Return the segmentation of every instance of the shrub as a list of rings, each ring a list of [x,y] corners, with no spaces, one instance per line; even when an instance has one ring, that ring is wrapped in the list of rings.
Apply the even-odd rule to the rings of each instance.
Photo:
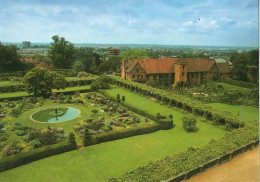
[[[125,101],[125,96],[122,96],[122,101]]]
[[[68,142],[72,144],[76,145],[75,136],[71,131],[68,138]]]
[[[91,140],[91,134],[90,134],[88,129],[85,129],[83,137],[83,142],[84,146],[87,146]]]
[[[80,77],[86,77],[87,73],[83,71],[84,72],[78,72],[77,76]]]
[[[185,130],[188,132],[196,131],[197,130],[196,126],[197,120],[196,121],[195,117],[191,116],[186,116],[188,115],[184,116],[182,119],[184,131]]]

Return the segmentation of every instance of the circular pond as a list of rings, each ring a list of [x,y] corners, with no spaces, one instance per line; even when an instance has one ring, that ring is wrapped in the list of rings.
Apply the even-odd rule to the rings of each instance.
[[[32,120],[39,122],[52,123],[62,122],[70,120],[75,118],[79,116],[80,114],[80,110],[70,107],[58,107],[56,108],[48,108],[40,110],[35,112],[30,116]]]

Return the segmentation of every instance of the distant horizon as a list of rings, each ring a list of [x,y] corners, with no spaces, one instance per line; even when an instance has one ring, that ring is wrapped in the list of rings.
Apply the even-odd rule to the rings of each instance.
[[[119,0],[77,0],[73,1],[67,0],[58,1],[48,0],[9,0],[7,1],[0,1],[0,17],[1,21],[0,28],[0,41],[5,42],[21,42],[24,40],[31,40],[31,42],[51,42],[52,35],[58,35],[71,42],[94,42],[97,44],[145,44],[168,45],[195,45],[197,44],[206,46],[251,47],[258,47],[259,42],[258,27],[258,0],[245,0],[241,1],[231,0],[200,0],[196,1],[190,0]]]
[[[172,44],[150,44],[132,43],[87,43],[71,42],[74,46],[77,45],[123,45],[138,45],[143,46],[141,45],[148,46],[162,46],[167,47],[165,46],[180,47],[212,47],[229,48],[259,48],[259,46],[240,46],[218,45],[188,45],[182,44],[176,45]],[[28,40],[24,40],[27,41],[28,41],[32,44],[30,45],[40,45],[38,44],[46,45],[52,43],[50,42],[32,42]],[[11,44],[22,45],[22,42],[2,42],[0,41],[3,44]]]

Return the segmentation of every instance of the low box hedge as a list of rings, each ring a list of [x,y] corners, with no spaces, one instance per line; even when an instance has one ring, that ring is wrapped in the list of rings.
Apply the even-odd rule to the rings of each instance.
[[[84,142],[86,144],[85,146],[106,142],[115,140],[125,138],[134,136],[139,135],[151,133],[157,131],[161,129],[160,125],[156,123],[153,123],[148,126],[142,126],[134,128],[130,128],[121,130],[115,130],[98,134],[90,137],[92,138],[88,141]]]
[[[223,80],[223,82],[229,84],[237,86],[251,89],[256,88],[256,84],[249,82],[245,82],[237,80],[229,79],[231,78],[227,78]]]
[[[67,142],[63,142],[56,144],[51,145],[36,149],[31,150],[33,151],[28,152],[24,152],[14,155],[13,155],[0,159],[0,172],[3,171],[7,170],[26,164],[43,158],[59,154],[73,150],[77,148],[78,147],[74,144],[70,144],[66,141]]]

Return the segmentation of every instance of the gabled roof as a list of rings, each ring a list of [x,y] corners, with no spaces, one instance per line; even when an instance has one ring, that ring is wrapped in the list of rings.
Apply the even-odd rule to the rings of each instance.
[[[215,63],[216,62],[212,59],[195,58],[186,58],[186,59],[188,63],[187,68],[187,72],[206,72],[210,70],[211,68]]]
[[[231,71],[231,67],[228,62],[224,62],[226,63],[216,63],[216,67],[217,66],[220,73],[230,73]]]
[[[175,64],[179,64],[181,62],[185,62],[187,65],[188,72],[205,72],[209,71],[212,66],[214,65],[215,61],[211,59],[190,58],[189,58],[168,58],[164,59],[137,59],[129,61],[126,65],[126,72],[128,72],[128,73],[139,63],[144,70],[147,74],[166,73],[174,73],[175,69]]]

